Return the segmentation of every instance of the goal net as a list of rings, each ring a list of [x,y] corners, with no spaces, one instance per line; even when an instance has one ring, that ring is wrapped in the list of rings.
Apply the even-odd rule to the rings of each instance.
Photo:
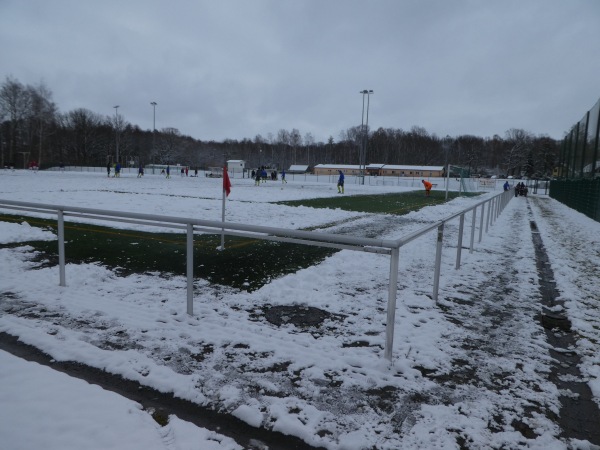
[[[477,190],[474,182],[470,176],[470,169],[459,166],[449,165],[449,174],[450,178],[454,178],[458,183],[458,188],[459,192],[474,192]]]

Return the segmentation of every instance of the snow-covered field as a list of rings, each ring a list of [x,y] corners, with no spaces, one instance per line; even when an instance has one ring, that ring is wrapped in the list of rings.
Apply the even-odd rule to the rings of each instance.
[[[180,397],[230,413],[248,423],[300,437],[311,445],[340,449],[505,448],[563,449],[576,443],[558,437],[561,431],[551,417],[559,411],[559,391],[547,378],[551,361],[543,329],[534,316],[542,309],[529,222],[535,220],[550,257],[558,287],[579,340],[583,372],[597,400],[600,396],[600,312],[597,306],[600,279],[599,224],[547,197],[513,198],[472,254],[463,251],[461,269],[454,270],[458,220],[446,226],[439,306],[431,298],[436,233],[430,233],[401,249],[399,289],[392,363],[383,358],[389,266],[388,256],[341,250],[320,264],[274,280],[252,294],[196,280],[193,317],[185,315],[186,279],[146,274],[120,277],[98,264],[67,265],[67,288],[58,287],[58,267],[35,269],[30,246],[0,248],[0,330],[17,336],[59,360],[73,360],[117,374]],[[163,429],[134,403],[0,351],[0,436],[9,449],[47,448],[239,449],[233,441],[175,418]],[[0,172],[0,199],[221,220],[221,179],[126,175],[118,180],[99,173]],[[249,179],[235,179],[227,204],[227,221],[288,228],[325,227],[327,231],[360,235],[376,229],[382,238],[397,238],[480,200],[461,198],[400,217],[396,216],[274,205],[275,201],[339,195],[334,184],[299,182],[269,182],[258,187]],[[305,329],[289,324],[276,326],[264,319],[268,307],[305,304],[331,314],[319,328]],[[15,243],[35,239],[57,239],[51,232],[21,224],[0,222],[0,244]],[[346,194],[394,192],[408,188],[346,184]]]

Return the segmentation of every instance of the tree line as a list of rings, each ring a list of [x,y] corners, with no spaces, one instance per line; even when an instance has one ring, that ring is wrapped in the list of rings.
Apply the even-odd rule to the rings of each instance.
[[[179,164],[202,169],[211,166],[222,166],[225,159],[244,159],[249,167],[264,166],[281,169],[294,164],[313,166],[317,164],[377,164],[442,166],[448,164],[464,167],[474,174],[525,175],[536,178],[550,176],[558,162],[560,142],[545,136],[538,136],[521,129],[509,129],[502,138],[496,134],[492,138],[467,135],[438,137],[417,126],[404,130],[397,128],[367,129],[359,125],[341,131],[337,140],[330,136],[327,142],[316,142],[311,133],[301,134],[298,129],[284,130],[241,140],[227,139],[221,142],[197,139],[181,134],[177,128],[163,128],[159,130],[143,130],[138,126],[127,122],[121,114],[101,115],[83,108],[61,113],[53,100],[52,91],[43,83],[36,85],[25,85],[11,77],[6,77],[0,88],[0,162],[2,167],[12,165],[25,168],[33,159],[41,169],[61,164],[81,166],[102,166],[119,161],[123,166],[155,164]]]

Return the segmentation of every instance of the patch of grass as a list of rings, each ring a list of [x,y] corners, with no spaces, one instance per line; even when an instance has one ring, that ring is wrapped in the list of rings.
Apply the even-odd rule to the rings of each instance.
[[[226,236],[225,241],[225,251],[216,250],[220,245],[220,235],[205,234],[194,236],[194,276],[205,279],[212,283],[252,291],[259,288],[273,279],[319,263],[338,250],[296,244],[292,244]],[[98,262],[122,275],[151,272],[181,275],[186,275],[186,233],[152,233],[129,230],[120,230],[102,226],[65,222],[65,249],[67,263]],[[57,241],[33,241],[27,243],[41,253],[38,260],[47,260],[50,265],[58,264]],[[56,220],[33,218],[20,216],[0,215],[0,221],[26,222],[33,226],[51,229],[56,232]]]
[[[217,251],[220,244],[220,234],[205,234],[194,236],[194,276],[213,283],[250,291],[256,290],[276,278],[317,264],[338,250],[313,246],[265,241],[254,239],[226,236],[225,251]],[[181,275],[186,275],[186,233],[153,233],[131,230],[121,230],[103,226],[65,222],[66,263],[100,263],[121,275],[152,272]],[[433,191],[430,197],[425,197],[423,190],[396,194],[344,196],[329,198],[279,202],[288,205],[297,206],[301,205],[318,208],[338,208],[352,211],[395,214],[401,215],[428,205],[444,203],[445,192]],[[27,243],[40,253],[38,260],[43,265],[58,265],[58,251],[56,241],[34,241]],[[50,229],[56,233],[57,220],[0,214],[0,220],[20,223],[26,222],[33,226]],[[449,193],[449,198],[457,197],[457,193]],[[16,246],[8,244],[3,247]]]
[[[151,408],[147,410],[151,415],[154,420],[162,427],[168,426],[169,422],[169,416],[167,412],[161,409],[157,409]]]
[[[445,191],[432,191],[430,196],[426,197],[423,190],[407,192],[386,194],[370,195],[340,195],[336,197],[310,199],[278,202],[280,204],[291,206],[304,206],[316,208],[342,209],[348,211],[353,211],[371,213],[380,213],[402,215],[419,209],[423,207],[445,203]],[[454,192],[448,192],[448,200],[458,197],[458,193]],[[480,195],[479,193],[463,193],[462,196],[471,196]]]

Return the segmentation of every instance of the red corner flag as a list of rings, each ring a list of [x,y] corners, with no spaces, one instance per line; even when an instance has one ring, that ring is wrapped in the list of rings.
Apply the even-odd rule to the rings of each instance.
[[[223,189],[226,193],[226,197],[230,194],[231,188],[231,183],[228,174],[227,170],[227,166],[225,166],[223,170]]]

